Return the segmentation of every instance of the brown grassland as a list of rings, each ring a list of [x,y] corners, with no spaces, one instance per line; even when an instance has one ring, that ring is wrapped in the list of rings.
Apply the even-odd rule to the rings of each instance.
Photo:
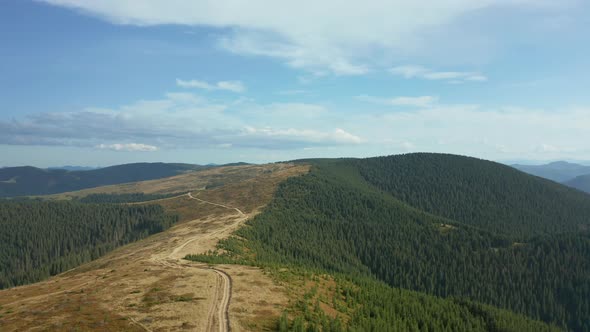
[[[168,230],[132,244],[120,248],[96,260],[41,282],[0,291],[0,326],[2,331],[40,330],[45,331],[120,331],[225,330],[223,301],[229,300],[229,323],[232,331],[270,329],[289,302],[289,293],[285,287],[258,268],[238,265],[218,265],[213,269],[206,265],[183,260],[184,255],[213,251],[219,240],[227,237],[245,221],[255,215],[270,201],[278,183],[289,177],[306,173],[309,167],[283,163],[276,164],[222,167],[179,175],[171,178],[90,189],[52,196],[54,200],[81,197],[91,193],[161,193],[190,192],[194,198],[184,195],[157,201],[169,211],[180,215],[181,221]],[[231,282],[224,281],[221,273],[227,274]]]

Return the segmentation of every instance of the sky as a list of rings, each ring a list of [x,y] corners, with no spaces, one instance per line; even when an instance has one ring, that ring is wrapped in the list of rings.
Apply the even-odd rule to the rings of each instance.
[[[183,162],[205,164],[243,161],[257,163],[317,157],[365,157],[414,152],[444,152],[500,161],[590,160],[590,2],[583,0],[511,0],[366,1],[156,0],[1,0],[0,5],[0,166],[31,165],[41,167],[66,165],[101,166],[142,161]]]

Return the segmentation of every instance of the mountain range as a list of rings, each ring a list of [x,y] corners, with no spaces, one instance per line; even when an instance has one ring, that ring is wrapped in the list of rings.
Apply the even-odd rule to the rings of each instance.
[[[531,165],[515,164],[511,166],[524,172],[551,180],[577,189],[583,191],[590,193],[590,166],[567,162],[564,160],[541,165]]]
[[[0,287],[10,287],[0,295],[0,322],[20,322],[38,309],[18,307],[23,292],[51,301],[52,296],[39,297],[44,288],[10,288],[14,285],[37,281],[102,256],[101,261],[58,276],[49,284],[59,287],[79,278],[83,284],[92,280],[93,286],[80,293],[78,310],[84,310],[85,297],[91,291],[96,307],[109,308],[112,294],[128,299],[115,310],[85,316],[94,327],[93,317],[111,317],[108,321],[124,325],[128,322],[115,315],[125,311],[125,316],[162,315],[169,304],[177,308],[194,308],[201,281],[194,274],[204,272],[187,260],[228,271],[228,284],[254,271],[232,273],[231,266],[259,268],[282,285],[264,287],[276,299],[282,286],[287,288],[283,315],[270,314],[269,307],[250,310],[269,313],[262,320],[250,321],[251,330],[321,331],[590,331],[590,195],[575,189],[492,161],[448,154],[414,153],[371,158],[311,159],[257,166],[242,165],[198,170],[198,166],[181,164],[131,165],[102,172],[101,183],[130,179],[130,174],[145,166],[148,175],[189,173],[146,183],[158,187],[158,196],[147,185],[134,185],[144,193],[126,193],[124,185],[92,190],[102,195],[70,200],[0,200],[0,265],[8,267],[0,278]],[[256,286],[259,280],[251,280],[247,285],[228,287],[229,317],[249,311],[243,303],[247,298],[233,295]],[[65,170],[61,187],[80,181]],[[52,316],[60,316],[60,304],[44,305]],[[576,169],[575,165],[554,162],[552,169]],[[137,239],[135,249],[110,251]],[[145,319],[140,322],[152,330],[160,321]],[[207,231],[216,239],[199,242]],[[191,283],[177,283],[191,275]],[[289,176],[282,172],[293,169]]]
[[[29,166],[0,168],[0,197],[52,194],[100,186],[164,178],[187,172],[207,168],[205,166],[175,163],[134,163],[89,170],[42,169]]]
[[[574,178],[563,183],[566,185],[588,193],[590,193],[590,174],[585,174],[587,175],[581,175]]]

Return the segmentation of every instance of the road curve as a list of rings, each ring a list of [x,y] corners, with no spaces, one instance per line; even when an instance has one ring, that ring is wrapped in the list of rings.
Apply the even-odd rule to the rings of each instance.
[[[207,320],[207,331],[230,332],[229,306],[231,298],[232,284],[231,278],[226,272],[212,267],[198,266],[190,264],[185,264],[181,263],[181,252],[190,242],[197,241],[201,238],[200,234],[189,239],[183,243],[177,246],[166,256],[154,259],[154,262],[169,268],[193,268],[211,271],[216,274],[216,282],[213,303],[209,309]],[[204,203],[222,207],[231,210],[235,210],[239,215],[241,220],[249,217],[239,209],[222,204],[206,201],[199,198],[195,197],[189,192],[187,194],[189,198],[197,200]],[[131,321],[147,331],[151,331],[146,326],[136,321]]]
[[[241,216],[245,216],[245,212],[244,214],[240,209],[217,203],[215,203],[203,200],[199,198],[192,196],[192,193],[190,192],[187,194],[189,198],[193,199],[209,204],[226,208],[227,209],[231,209],[237,211]]]

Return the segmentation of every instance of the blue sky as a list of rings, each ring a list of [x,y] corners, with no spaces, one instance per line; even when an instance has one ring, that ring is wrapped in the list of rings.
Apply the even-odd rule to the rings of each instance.
[[[0,166],[33,165],[42,167],[69,164],[100,166],[139,161],[166,161],[200,163],[263,162],[311,157],[362,157],[421,151],[457,153],[495,160],[590,160],[590,39],[590,5],[587,1],[505,0],[375,1],[302,1],[282,2],[222,0],[208,1],[55,0],[39,1],[4,0],[0,5]]]

